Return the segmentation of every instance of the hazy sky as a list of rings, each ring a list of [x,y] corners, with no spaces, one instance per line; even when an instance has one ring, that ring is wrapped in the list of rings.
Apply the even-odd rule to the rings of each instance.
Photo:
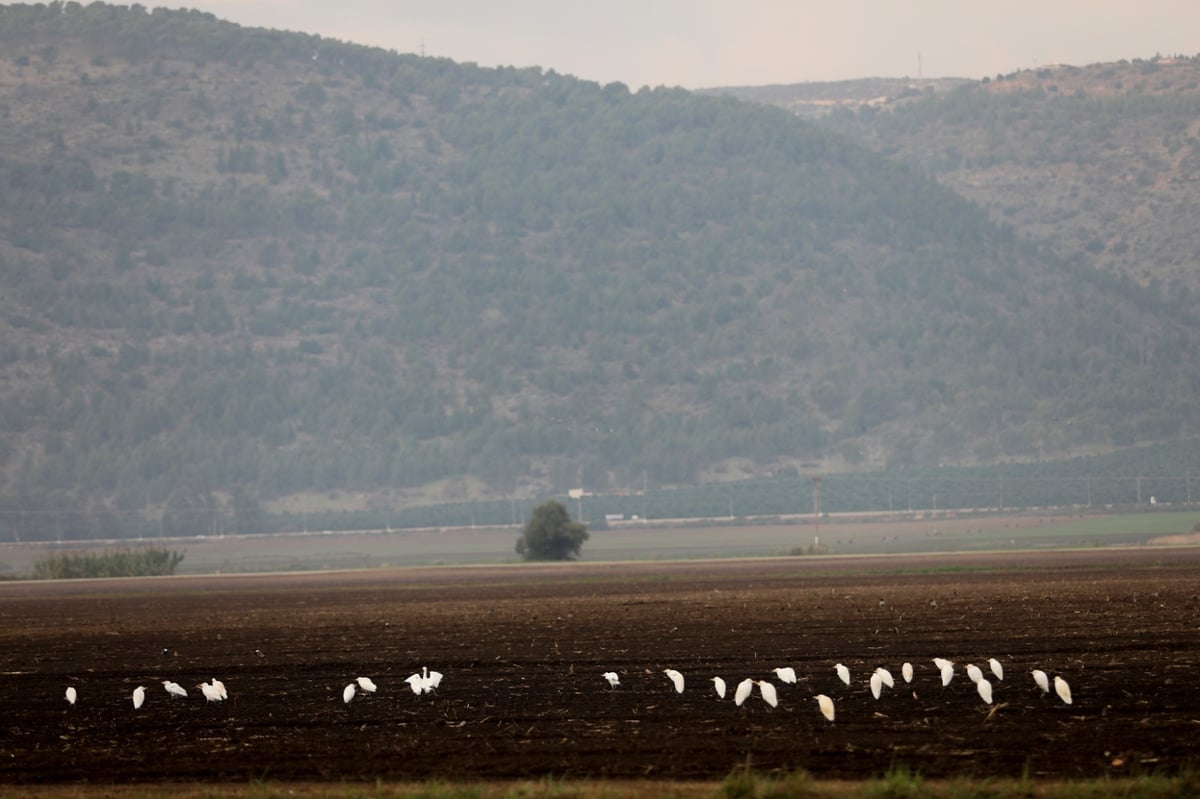
[[[980,77],[1058,63],[1079,64],[1200,52],[1200,0],[767,0],[378,0],[195,0],[188,5],[240,24],[299,31],[406,52],[419,52],[487,66],[539,66],[601,83],[621,80],[633,89],[646,85],[701,87],[837,80],[871,76]]]

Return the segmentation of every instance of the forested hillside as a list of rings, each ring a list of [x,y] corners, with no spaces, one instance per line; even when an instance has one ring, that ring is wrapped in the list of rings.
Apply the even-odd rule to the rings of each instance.
[[[1085,66],[1056,65],[975,81],[869,81],[719,90],[724,94],[776,105],[810,118],[823,109],[825,122],[891,157],[922,166],[947,186],[989,209],[994,219],[1028,238],[1050,243],[1060,256],[1083,261],[1184,300],[1193,302],[1200,285],[1195,253],[1200,250],[1200,190],[1200,57],[1159,57]]]
[[[1197,318],[1190,304],[1019,237],[919,169],[770,107],[670,90],[603,86],[539,69],[485,69],[288,33],[243,29],[196,12],[61,4],[0,7],[0,500],[12,512],[95,507],[191,509],[342,491],[394,498],[438,482],[456,487],[444,497],[681,484],[816,462],[867,467],[990,461],[1165,439],[1200,431]]]

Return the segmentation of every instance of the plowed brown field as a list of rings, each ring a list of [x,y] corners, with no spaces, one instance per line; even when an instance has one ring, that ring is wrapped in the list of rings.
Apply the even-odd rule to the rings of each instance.
[[[741,561],[408,569],[335,573],[0,584],[0,783],[271,780],[480,779],[538,776],[712,778],[748,761],[758,769],[803,767],[819,777],[866,777],[899,763],[930,777],[954,775],[1083,777],[1195,764],[1200,749],[1200,548],[877,558],[777,558]],[[716,697],[709,677],[722,675],[731,689],[745,676],[772,680],[779,690],[779,707],[772,709],[756,693],[741,707]],[[991,707],[982,702],[961,667],[993,657],[1006,667]],[[1037,690],[1028,672],[1034,667],[1066,677],[1075,692],[1072,706]],[[414,697],[403,679],[424,665],[446,674],[437,693]],[[345,706],[341,689],[359,675],[372,677],[380,689]],[[873,700],[866,678],[880,664],[892,670],[897,686]],[[195,685],[216,676],[228,685],[228,702],[206,704]],[[956,677],[944,689],[930,660],[937,655],[957,661]],[[821,718],[812,696],[825,692],[838,703],[835,724]],[[686,690],[677,695],[662,671],[671,666],[686,675]],[[192,692],[187,699],[171,699],[160,684],[175,679]],[[781,685],[771,671],[793,665],[800,683]],[[147,702],[135,712],[129,698],[136,685],[147,686]],[[835,661],[851,667],[851,687],[836,680]],[[904,660],[917,668],[911,686],[899,677]],[[618,671],[622,684],[611,690],[599,675]],[[62,698],[68,684],[79,690],[74,707]]]

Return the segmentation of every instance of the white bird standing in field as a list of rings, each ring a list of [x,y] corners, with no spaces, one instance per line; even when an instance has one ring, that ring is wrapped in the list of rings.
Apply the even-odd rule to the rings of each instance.
[[[182,686],[175,682],[168,680],[163,680],[162,684],[167,693],[173,697],[179,697],[186,698],[188,695],[187,691]]]
[[[212,686],[219,695],[222,701],[228,699],[228,695],[226,687],[222,681],[216,678],[212,678],[211,683]]]
[[[1050,687],[1048,675],[1042,669],[1033,669],[1031,673],[1036,684],[1041,689],[1043,693],[1049,693]]]
[[[611,688],[614,688],[620,684],[619,677],[617,673],[610,671],[602,673],[602,678],[607,681]]]
[[[741,706],[749,696],[753,689],[755,681],[750,678],[746,678],[738,684],[734,697],[735,705]]]
[[[777,692],[775,687],[772,683],[765,681],[755,681],[759,688],[761,696],[765,702],[773,708],[778,706]]]
[[[343,702],[348,705],[349,705],[354,698],[356,693],[356,683],[350,683],[343,688],[342,696]]]
[[[880,675],[881,682],[889,688],[894,688],[894,679],[889,670],[883,667],[878,667],[875,672]]]
[[[909,662],[904,662],[901,669],[902,677],[906,683],[911,683],[914,676],[914,672],[912,664]]]
[[[981,676],[979,680],[975,683],[979,695],[986,704],[992,704],[992,687],[989,681]]]
[[[1053,681],[1056,694],[1066,704],[1070,705],[1073,701],[1070,686],[1061,676],[1055,676]]]
[[[997,680],[1003,680],[1003,665],[995,658],[993,657],[988,659],[989,666],[993,674],[996,676]]]
[[[820,694],[815,697],[818,704],[819,709],[822,714],[828,721],[832,723],[835,717],[835,708],[833,700],[825,694]]]
[[[71,705],[75,705],[77,698],[77,692],[74,686],[69,686],[66,688],[65,695],[66,701]]]
[[[797,680],[795,671],[793,667],[780,667],[774,669],[774,672],[780,681],[787,684],[795,684]]]
[[[132,693],[132,703],[135,710],[141,707],[145,700],[145,690],[143,686],[137,686]]]
[[[373,693],[377,691],[377,686],[370,677],[357,677],[356,680],[357,686],[366,692]]]
[[[221,702],[224,698],[222,691],[212,684],[203,682],[197,686],[201,691],[207,702]]]
[[[719,676],[715,676],[710,679],[714,685],[715,690],[719,698],[724,699],[726,695],[726,684],[723,678]]]
[[[881,696],[883,681],[879,671],[876,671],[872,673],[869,681],[870,689],[874,699],[878,700]]]
[[[834,668],[839,678],[846,686],[850,685],[851,677],[849,669],[841,663],[837,663]]]
[[[413,693],[418,695],[430,693],[438,687],[443,677],[442,673],[435,671],[429,671],[427,667],[423,667],[421,674],[414,673],[405,680],[410,686]]]
[[[982,679],[983,675],[982,670],[974,664],[968,663],[965,667],[967,675],[972,682],[972,683],[977,684]]]
[[[948,686],[952,679],[954,674],[953,667],[953,662],[940,657],[932,659],[935,666],[939,669],[943,687]]]
[[[674,669],[669,668],[663,670],[664,674],[671,680],[677,693],[683,694],[685,685],[684,677],[680,672]]]

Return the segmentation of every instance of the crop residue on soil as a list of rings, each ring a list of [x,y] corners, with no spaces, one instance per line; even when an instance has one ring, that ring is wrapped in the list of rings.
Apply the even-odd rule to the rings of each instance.
[[[0,783],[170,781],[258,778],[336,780],[557,776],[715,778],[748,761],[758,769],[803,768],[820,777],[871,777],[897,762],[925,775],[1092,777],[1135,770],[1176,769],[1200,755],[1200,695],[1191,682],[1200,664],[1200,549],[1098,551],[1018,557],[788,558],[721,562],[395,570],[322,574],[0,585],[0,754]],[[985,667],[990,656],[1004,664],[1004,680],[993,679],[993,705],[985,704],[962,669],[968,661]],[[746,676],[773,682],[780,703],[773,709],[756,692],[739,708],[732,701],[733,688]],[[1074,690],[1071,706],[1035,687],[1031,668],[1066,677]],[[403,680],[424,666],[446,674],[437,690],[416,696]],[[874,700],[867,680],[879,665],[895,674],[896,685]],[[227,702],[205,702],[197,685],[217,676],[229,687]],[[379,690],[343,702],[343,689],[358,676],[372,677]],[[932,657],[955,660],[955,679],[943,689]],[[819,693],[835,699],[836,721],[828,724],[813,699]],[[173,699],[161,686],[163,679],[181,683],[191,695]],[[662,671],[680,670],[687,684],[680,695]],[[729,696],[718,700],[710,678],[719,674],[729,685]],[[144,706],[134,711],[130,695],[138,684],[148,688]],[[798,683],[782,684],[773,669],[793,666]],[[850,686],[843,685],[832,667],[841,661],[853,672]],[[905,660],[916,667],[911,685],[899,676]],[[73,707],[63,697],[69,684],[79,692]],[[621,676],[614,688],[601,675],[608,670]]]

